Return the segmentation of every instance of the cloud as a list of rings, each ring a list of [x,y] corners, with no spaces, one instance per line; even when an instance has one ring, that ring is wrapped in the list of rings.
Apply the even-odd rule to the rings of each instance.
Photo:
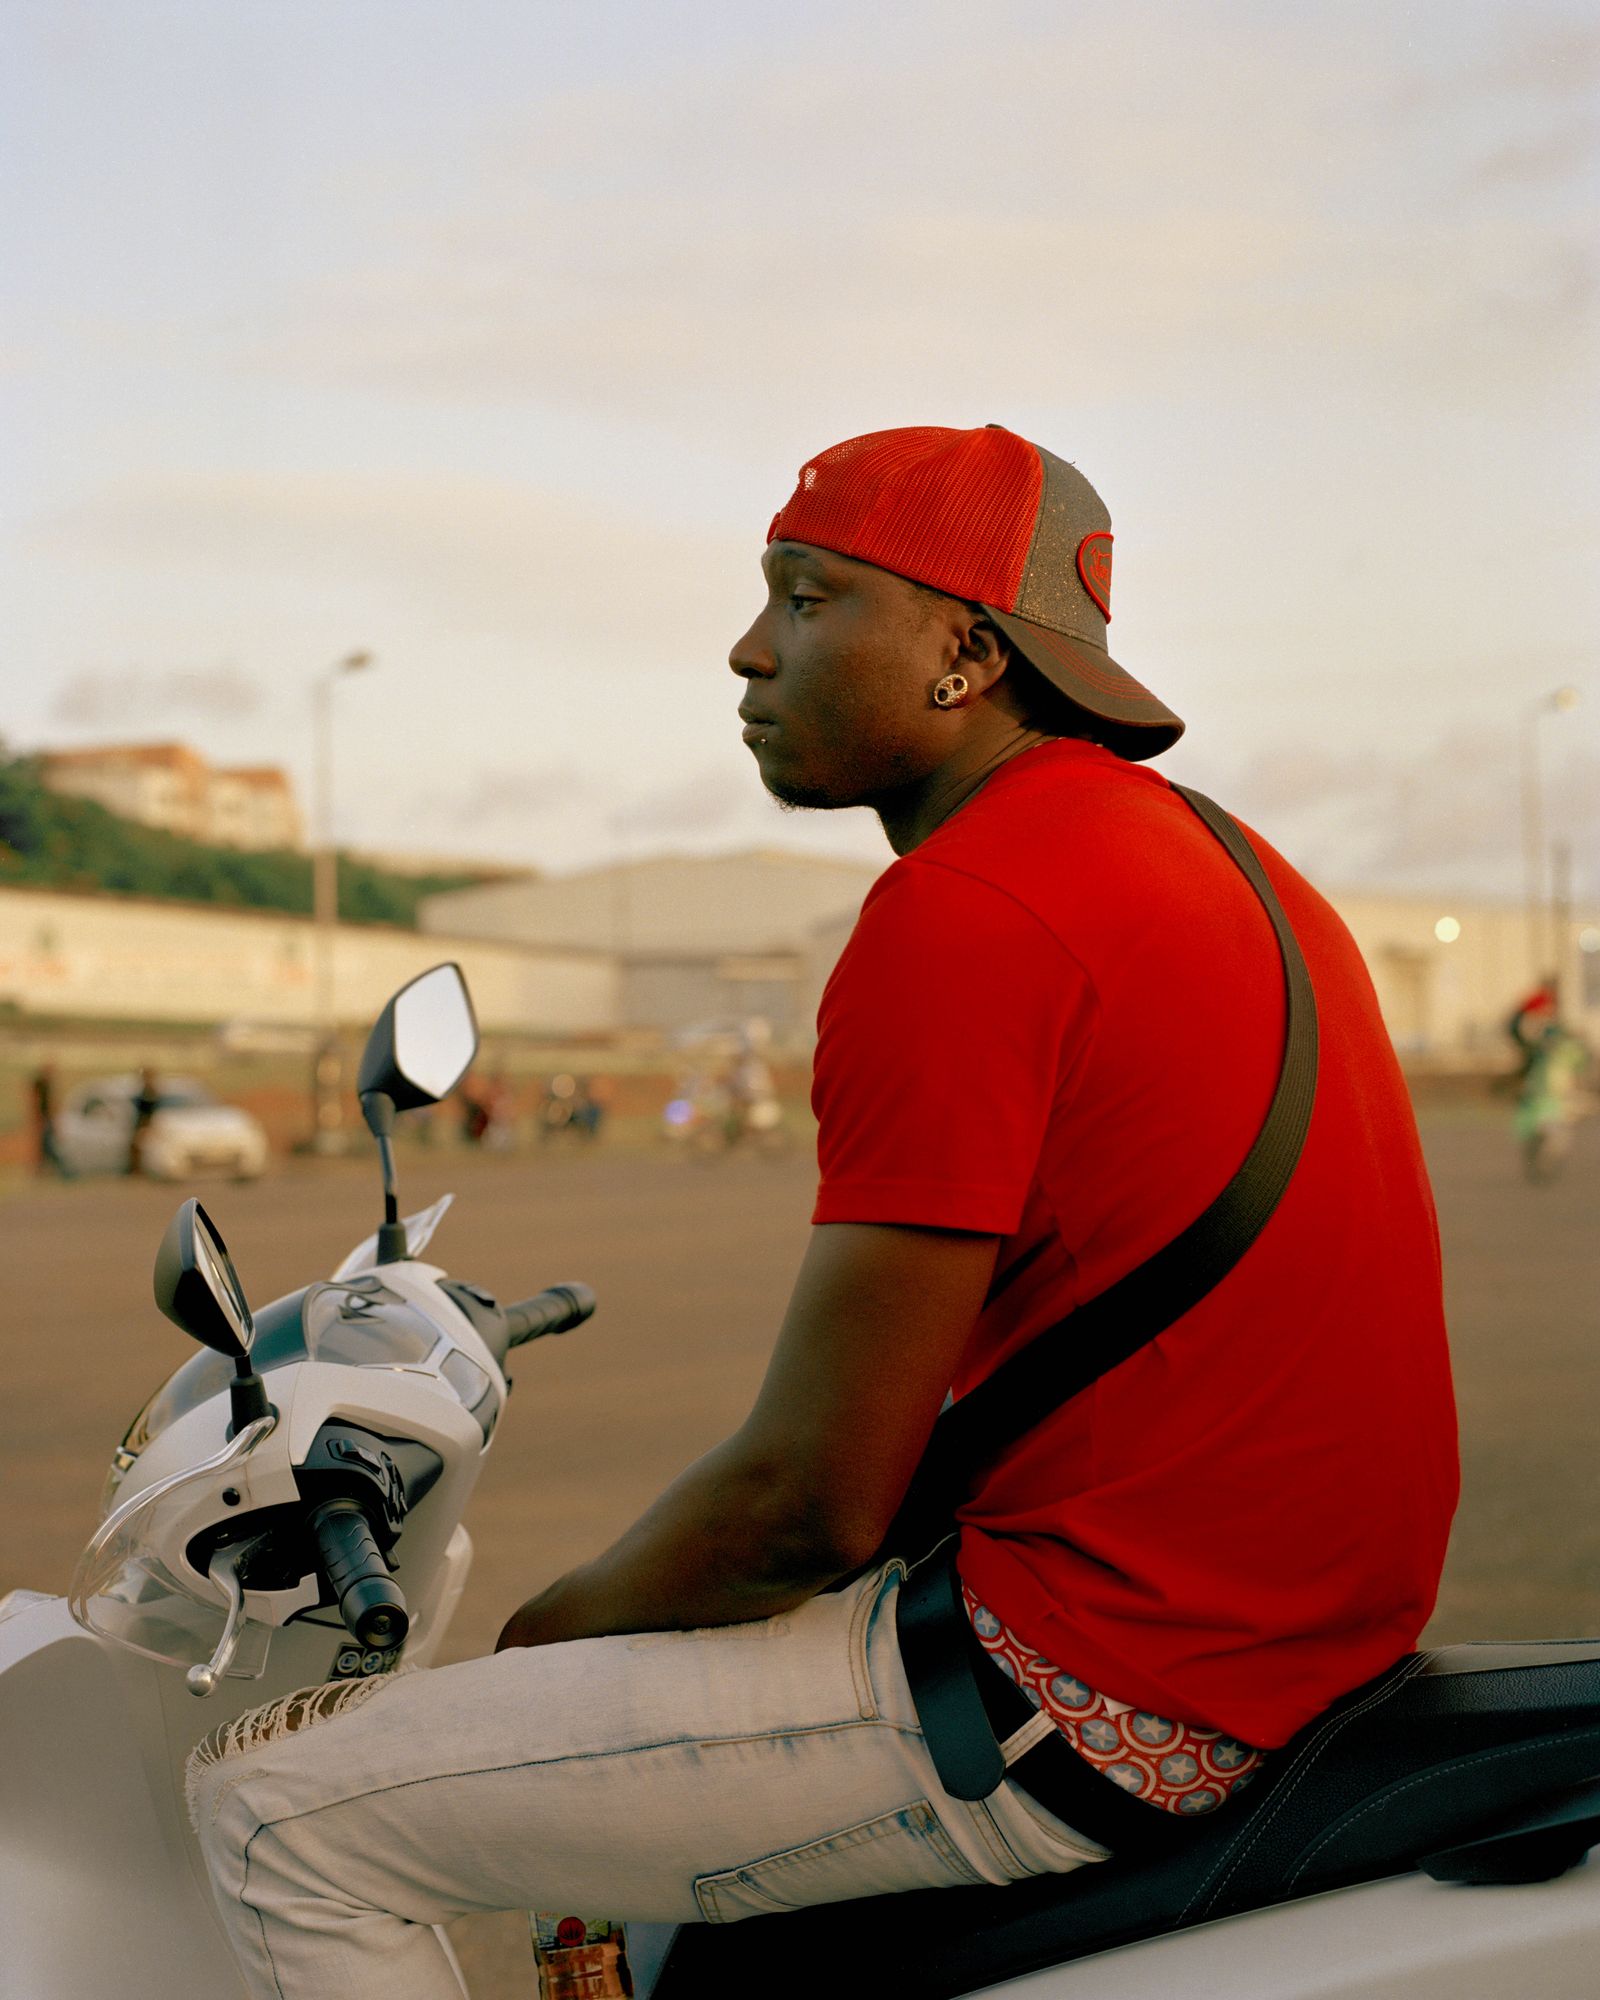
[[[1263,747],[1235,776],[1234,783],[1242,802],[1240,810],[1270,821],[1365,796],[1372,785],[1372,759],[1367,753],[1340,754],[1294,742]]]
[[[1591,17],[1550,18],[1527,22],[1518,8],[1514,26],[1509,24],[1496,58],[1484,74],[1485,87],[1562,100],[1591,96],[1600,86],[1600,28]]]
[[[1548,14],[1541,20],[1519,5],[1486,50],[1464,41],[1466,52],[1428,66],[1403,68],[1389,98],[1399,111],[1497,104],[1547,106],[1587,98],[1600,86],[1600,29],[1590,20]]]
[[[1471,179],[1478,186],[1486,188],[1519,187],[1569,179],[1589,167],[1600,152],[1600,119],[1589,114],[1527,137],[1508,141],[1489,154],[1476,169]]]
[[[1485,94],[1514,95],[1561,102],[1591,97],[1600,86],[1600,26],[1591,18],[1568,17],[1526,21],[1518,8],[1514,25],[1510,23],[1492,59],[1477,70],[1477,80]]]
[[[1402,122],[1416,121],[1436,153],[1450,154],[1456,135],[1465,135],[1477,153],[1463,171],[1456,192],[1465,198],[1557,190],[1586,172],[1600,146],[1600,120],[1596,114],[1596,95],[1600,88],[1600,30],[1590,21],[1518,18],[1515,27],[1507,26],[1487,53],[1479,52],[1408,74],[1395,93],[1392,110]]]
[[[1593,263],[1583,219],[1429,212],[1439,121],[1395,120],[1387,75],[1355,40],[1310,26],[1222,38],[1214,22],[1136,8],[1116,22],[1081,21],[1068,33],[991,19],[979,46],[969,33],[925,34],[913,49],[864,23],[795,67],[756,63],[572,92],[546,101],[516,136],[484,137],[468,192],[451,211],[413,216],[369,255],[302,289],[238,359],[247,368],[437,400],[568,403],[765,447],[796,407],[947,405],[955,385],[975,422],[1017,399],[1109,403],[1180,371],[1409,365],[1424,393],[1487,377],[1532,391],[1529,340],[1545,384],[1580,357],[1568,345],[1573,284],[1550,274]],[[1468,171],[1474,142],[1458,135],[1445,150]]]
[[[592,803],[595,787],[586,775],[569,764],[525,767],[484,767],[463,784],[446,791],[423,792],[410,802],[409,810],[428,823],[467,833],[511,837],[521,829],[539,826],[551,817]]]
[[[83,727],[150,728],[180,716],[229,721],[258,712],[263,697],[257,682],[233,667],[219,666],[210,668],[152,670],[136,668],[83,671],[66,680],[52,701],[50,711],[54,720]]]
[[[515,641],[542,667],[560,673],[580,641],[588,664],[598,649],[645,662],[686,652],[718,659],[727,646],[725,605],[750,594],[753,559],[748,541],[680,530],[595,508],[515,482],[444,475],[238,473],[168,472],[129,479],[55,513],[32,529],[34,547],[92,564],[119,563],[191,577],[209,570],[272,593],[280,586],[331,594],[364,591],[381,603],[386,623]]]
[[[736,783],[723,768],[714,768],[644,796],[607,816],[610,829],[619,835],[656,837],[695,836],[726,831],[748,816],[750,800],[749,789]]]
[[[1517,741],[1503,730],[1461,727],[1407,754],[1331,755],[1294,742],[1262,748],[1218,786],[1224,801],[1323,882],[1409,888],[1448,884],[1520,894],[1523,878],[1522,780]],[[1547,841],[1567,843],[1578,863],[1580,894],[1600,896],[1600,877],[1592,873],[1592,858],[1600,847],[1600,751],[1583,742],[1560,748],[1545,738],[1544,822]]]

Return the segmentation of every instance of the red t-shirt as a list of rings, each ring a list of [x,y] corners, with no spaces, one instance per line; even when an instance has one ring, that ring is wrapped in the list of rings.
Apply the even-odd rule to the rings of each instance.
[[[1041,1653],[1114,1698],[1270,1747],[1414,1645],[1435,1597],[1458,1480],[1435,1214],[1408,1098],[1361,957],[1337,914],[1278,854],[1251,835],[1303,948],[1318,1000],[1321,1066],[1307,1146],[1280,1206],[1243,1262],[1181,1322],[1038,1426],[991,1469],[961,1514],[961,1572],[976,1596]],[[1226,1184],[1259,1131],[1283,1059],[1284,991],[1274,932],[1253,890],[1213,836],[1160,776],[1086,743],[1061,740],[1019,755],[873,888],[821,1002],[814,1085],[821,1177],[813,1221],[944,1226],[1000,1235],[995,1282],[953,1385],[958,1396],[1024,1343],[1140,1263],[1194,1218]]]

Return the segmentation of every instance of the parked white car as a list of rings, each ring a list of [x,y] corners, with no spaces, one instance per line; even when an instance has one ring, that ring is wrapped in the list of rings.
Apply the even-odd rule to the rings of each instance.
[[[141,1170],[151,1178],[181,1180],[213,1175],[252,1180],[265,1170],[269,1151],[266,1135],[258,1120],[244,1109],[219,1103],[202,1084],[191,1078],[161,1077],[156,1087],[156,1107],[144,1134]],[[122,1172],[128,1168],[140,1076],[128,1074],[81,1085],[66,1098],[55,1120],[57,1143],[66,1166],[77,1173]]]

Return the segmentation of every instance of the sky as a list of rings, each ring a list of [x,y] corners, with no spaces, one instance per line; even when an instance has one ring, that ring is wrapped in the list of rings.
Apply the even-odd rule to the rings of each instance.
[[[16,749],[181,737],[221,762],[282,762],[308,790],[314,682],[357,647],[375,664],[336,686],[335,833],[347,844],[573,868],[641,853],[777,846],[887,860],[870,814],[779,814],[739,740],[727,650],[758,606],[764,530],[809,455],[849,434],[905,423],[1006,424],[1078,464],[1106,497],[1117,532],[1113,654],[1189,720],[1188,736],[1157,768],[1217,795],[1326,885],[1517,895],[1521,753],[1535,736],[1552,834],[1572,845],[1578,893],[1600,898],[1600,22],[1579,4],[1330,0],[1312,10],[1231,0],[969,5],[683,0],[280,0],[270,10],[151,0],[12,0],[0,40],[0,734]]]

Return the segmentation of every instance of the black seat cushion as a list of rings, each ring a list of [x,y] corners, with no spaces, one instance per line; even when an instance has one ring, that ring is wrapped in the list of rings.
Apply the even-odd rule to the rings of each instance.
[[[1422,1857],[1493,1827],[1542,1799],[1600,1776],[1600,1641],[1471,1645],[1411,1656],[1335,1705],[1274,1756],[1257,1782],[1211,1819],[1197,1822],[1182,1849],[1137,1867],[1093,1867],[998,1888],[939,1890],[860,1900],[722,1927],[684,1926],[653,1990],[652,2000],[716,2000],[719,1995],[776,1994],[775,1967],[808,1968],[813,1986],[834,2000],[887,1991],[943,2000],[1037,1969],[1238,1912],[1412,1869]]]

